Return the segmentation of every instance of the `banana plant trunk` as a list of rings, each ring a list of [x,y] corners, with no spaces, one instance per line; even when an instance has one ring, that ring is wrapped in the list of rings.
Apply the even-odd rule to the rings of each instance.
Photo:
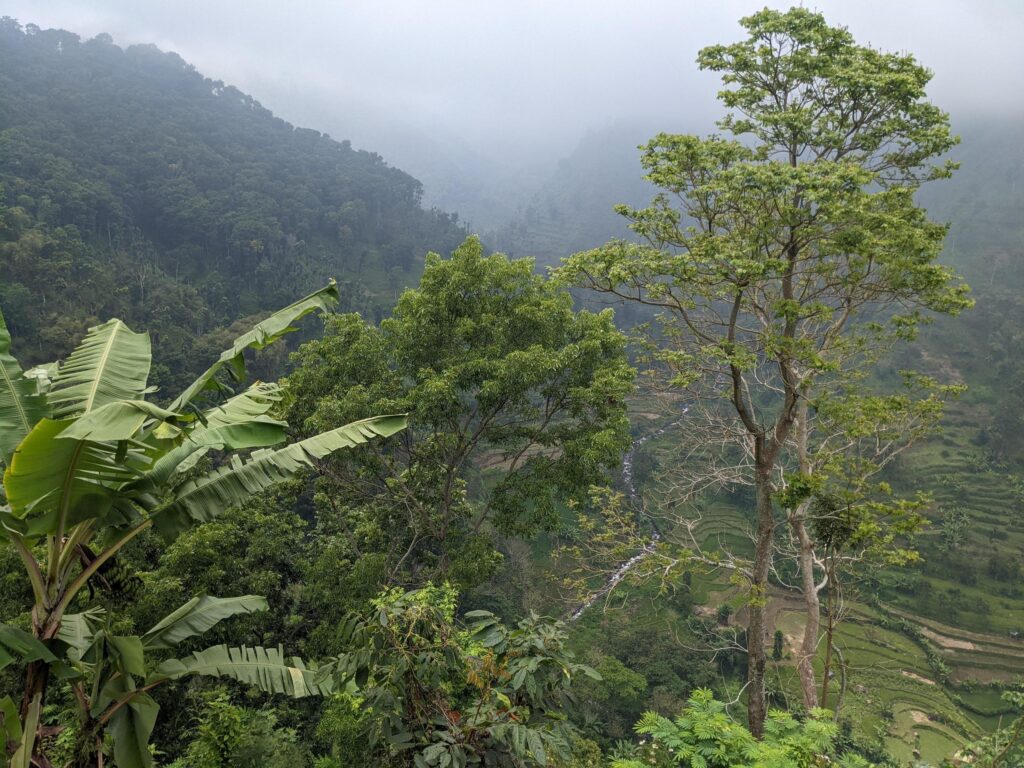
[[[24,690],[20,714],[23,722],[27,716],[29,707],[37,694],[44,705],[50,674],[50,664],[44,660],[30,661],[26,668]],[[55,614],[47,612],[40,616],[39,605],[33,612],[33,635],[44,644],[56,637],[60,627],[60,619]]]

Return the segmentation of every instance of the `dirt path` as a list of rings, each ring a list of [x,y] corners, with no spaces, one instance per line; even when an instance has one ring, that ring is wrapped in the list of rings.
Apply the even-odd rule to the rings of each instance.
[[[923,683],[932,686],[936,685],[935,681],[929,679],[910,671],[906,670],[901,670],[902,675],[909,678]]]

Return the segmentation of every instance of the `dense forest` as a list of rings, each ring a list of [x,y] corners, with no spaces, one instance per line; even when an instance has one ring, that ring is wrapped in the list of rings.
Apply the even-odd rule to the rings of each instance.
[[[15,768],[253,767],[766,768],[1024,765],[1024,524],[1024,355],[1024,162],[1019,123],[948,115],[928,100],[931,74],[912,57],[868,48],[818,13],[799,8],[742,18],[739,43],[702,47],[697,65],[724,80],[716,133],[639,135],[628,126],[590,133],[522,205],[501,204],[505,225],[471,236],[455,214],[424,207],[421,183],[375,154],[279,119],[252,97],[158,49],[0,19],[0,737]]]
[[[334,275],[342,279],[346,306],[377,320],[420,267],[426,250],[450,251],[463,237],[454,216],[421,209],[421,184],[376,156],[314,131],[287,124],[231,85],[207,79],[179,57],[148,46],[117,47],[104,35],[84,42],[71,32],[22,27],[8,18],[0,29],[0,137],[0,173],[3,262],[0,266],[0,297],[9,325],[27,346],[21,352],[32,362],[47,362],[66,352],[96,320],[116,316],[150,331],[158,342],[156,381],[169,387],[183,383],[174,373],[191,370],[192,348],[214,352],[226,338],[217,334],[236,320],[283,305]]]

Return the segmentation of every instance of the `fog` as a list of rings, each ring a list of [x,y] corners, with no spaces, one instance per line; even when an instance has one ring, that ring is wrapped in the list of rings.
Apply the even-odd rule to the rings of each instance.
[[[209,77],[236,85],[288,120],[381,153],[388,161],[426,179],[428,196],[442,204],[454,202],[443,186],[491,176],[490,193],[504,186],[509,199],[524,193],[589,131],[617,124],[634,126],[637,136],[656,130],[709,129],[720,110],[714,98],[718,78],[697,70],[694,60],[701,46],[740,38],[739,18],[766,5],[763,0],[639,0],[629,3],[600,0],[521,0],[501,3],[478,0],[296,0],[292,2],[167,0],[4,0],[0,12],[28,23],[67,29],[87,38],[106,31],[118,44],[149,43],[176,52]],[[1011,0],[824,0],[807,6],[822,11],[831,23],[848,26],[858,41],[886,49],[912,52],[936,74],[929,95],[958,120],[1020,109],[1024,87],[1024,59],[1019,42],[1024,35],[1024,1]],[[768,2],[768,6],[786,8],[792,2]]]

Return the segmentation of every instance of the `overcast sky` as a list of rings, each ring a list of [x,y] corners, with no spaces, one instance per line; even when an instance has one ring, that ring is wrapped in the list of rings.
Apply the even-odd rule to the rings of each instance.
[[[662,126],[710,121],[718,112],[715,75],[698,72],[693,61],[700,46],[739,39],[738,18],[766,5],[762,0],[389,0],[0,0],[0,13],[43,26],[63,27],[86,37],[108,31],[118,44],[149,43],[177,52],[207,76],[237,85],[286,118],[374,150],[374,132],[414,130],[424,135],[456,135],[477,151],[500,153],[544,142],[556,153],[568,151],[586,130],[642,116],[642,123]],[[805,5],[823,11],[831,23],[847,25],[858,41],[885,49],[911,51],[936,73],[930,96],[957,117],[1018,107],[1024,100],[1024,0],[821,0]],[[783,9],[793,2],[767,2]]]

